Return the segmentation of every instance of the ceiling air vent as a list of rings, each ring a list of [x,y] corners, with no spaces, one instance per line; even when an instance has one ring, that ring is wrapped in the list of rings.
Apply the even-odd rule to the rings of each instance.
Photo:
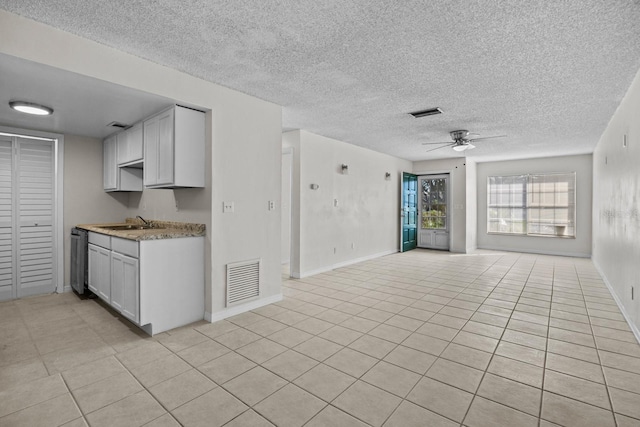
[[[439,108],[433,108],[431,109],[424,110],[408,113],[416,118],[417,118],[434,115],[442,114],[444,112]]]
[[[129,127],[129,125],[114,121],[107,125],[107,127],[113,127],[121,129],[124,129]]]

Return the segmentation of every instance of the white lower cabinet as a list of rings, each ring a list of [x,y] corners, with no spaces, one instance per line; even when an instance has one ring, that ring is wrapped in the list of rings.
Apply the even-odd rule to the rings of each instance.
[[[112,306],[117,311],[151,335],[204,319],[204,237],[169,238],[165,239],[136,241],[114,237],[99,233],[89,232],[89,289]]]
[[[88,246],[88,259],[89,271],[88,286],[91,291],[107,302],[111,302],[111,250],[91,243]]]
[[[138,259],[115,252],[111,253],[111,305],[123,315],[135,323],[139,323],[139,264]]]

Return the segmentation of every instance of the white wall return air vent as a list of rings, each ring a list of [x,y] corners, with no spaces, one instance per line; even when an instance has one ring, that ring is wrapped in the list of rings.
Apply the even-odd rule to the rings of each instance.
[[[260,259],[246,261],[227,264],[227,282],[226,307],[230,307],[242,303],[258,298],[260,294],[260,279],[261,263]]]

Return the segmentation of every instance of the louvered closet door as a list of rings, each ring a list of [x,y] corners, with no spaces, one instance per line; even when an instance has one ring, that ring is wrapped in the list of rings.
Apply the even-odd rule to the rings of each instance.
[[[0,135],[0,301],[15,298],[15,290],[14,286],[15,280],[15,263],[13,239],[13,229],[12,225],[13,217],[13,203],[12,199],[13,189],[13,185],[12,142],[10,137]]]
[[[54,169],[53,165],[54,159],[53,142],[37,140],[17,138],[17,174],[18,178],[17,189],[17,213],[19,226],[17,227],[18,259],[17,297],[53,292],[54,286],[53,243]]]

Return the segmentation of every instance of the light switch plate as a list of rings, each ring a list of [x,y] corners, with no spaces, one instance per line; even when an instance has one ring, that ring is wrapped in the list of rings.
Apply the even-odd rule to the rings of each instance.
[[[234,211],[234,202],[230,201],[232,202],[223,202],[223,213],[233,213]]]

